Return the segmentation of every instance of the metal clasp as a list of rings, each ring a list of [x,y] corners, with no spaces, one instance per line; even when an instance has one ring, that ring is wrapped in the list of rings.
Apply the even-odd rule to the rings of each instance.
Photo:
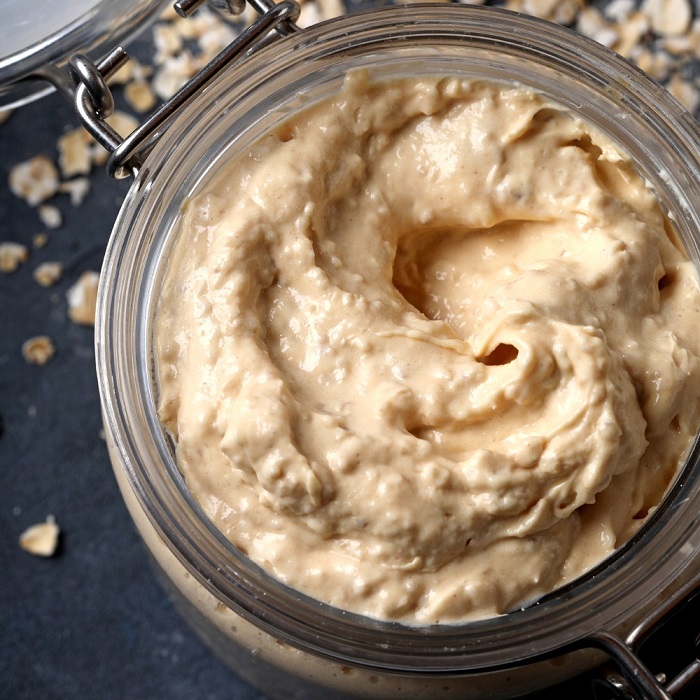
[[[119,46],[97,64],[84,55],[78,53],[69,59],[69,71],[76,85],[75,104],[79,116],[85,128],[110,154],[107,164],[107,171],[112,177],[123,178],[137,175],[145,157],[181,108],[197,93],[227,67],[276,39],[300,30],[295,23],[300,11],[298,3],[293,0],[284,0],[277,4],[270,0],[247,0],[261,16],[169,99],[127,137],[123,139],[105,120],[114,110],[114,99],[106,81],[129,59],[127,53]],[[180,16],[187,16],[205,0],[179,0],[173,6]],[[245,0],[217,0],[218,5],[225,4],[226,10],[239,15],[245,7]]]
[[[595,697],[605,700],[612,698],[616,700],[640,700],[648,698],[672,698],[688,691],[692,682],[700,682],[700,574],[673,594],[661,605],[653,611],[622,641],[611,635],[602,634],[592,637],[589,642],[607,652],[615,661],[620,671],[608,670],[594,685]]]

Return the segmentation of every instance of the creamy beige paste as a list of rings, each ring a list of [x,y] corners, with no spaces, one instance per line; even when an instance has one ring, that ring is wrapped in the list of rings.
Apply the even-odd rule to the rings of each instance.
[[[694,268],[682,252],[654,195],[620,151],[583,122],[524,88],[433,77],[376,85],[357,72],[335,97],[305,110],[226,167],[203,192],[187,204],[163,288],[156,328],[161,418],[176,440],[178,464],[192,492],[216,525],[245,553],[288,585],[335,606],[371,616],[421,623],[462,620],[504,613],[572,579],[608,555],[637,530],[671,483],[700,423],[700,293]]]

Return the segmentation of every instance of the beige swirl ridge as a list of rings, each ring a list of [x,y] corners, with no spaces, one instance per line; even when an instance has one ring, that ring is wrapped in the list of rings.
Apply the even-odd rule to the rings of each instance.
[[[635,532],[671,482],[698,427],[700,295],[695,272],[675,243],[654,196],[617,149],[583,123],[523,88],[432,78],[376,85],[354,73],[338,96],[298,115],[230,165],[188,206],[166,276],[156,328],[161,418],[176,439],[179,468],[207,513],[234,543],[283,581],[331,604],[373,616],[419,622],[465,619],[502,613],[560,585],[601,560]]]

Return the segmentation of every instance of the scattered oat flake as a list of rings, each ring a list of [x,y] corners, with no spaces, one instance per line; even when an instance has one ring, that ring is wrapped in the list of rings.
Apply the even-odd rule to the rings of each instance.
[[[639,67],[659,81],[665,81],[668,77],[673,68],[673,61],[668,53],[659,50],[651,51],[643,47],[638,47],[631,56]]]
[[[152,74],[152,68],[149,66],[145,66],[132,57],[109,79],[107,84],[114,85],[126,85],[132,80],[143,80]]]
[[[55,347],[51,339],[47,336],[37,336],[29,339],[24,342],[21,349],[24,358],[29,364],[45,365],[55,354]]]
[[[107,150],[99,144],[95,142],[90,147],[90,155],[93,165],[100,166],[105,165],[109,157],[109,154]]]
[[[9,119],[13,112],[12,110],[3,110],[5,111],[0,111],[0,124],[2,124]]]
[[[48,234],[41,232],[43,233],[38,233],[33,236],[32,240],[32,244],[35,249],[39,249],[45,247],[48,242],[49,238]]]
[[[33,273],[33,277],[37,283],[44,287],[50,287],[60,280],[63,274],[63,265],[59,262],[44,262],[35,269]]]
[[[685,33],[689,28],[692,18],[692,10],[689,0],[644,0],[641,7],[642,11],[649,19],[653,31],[661,36],[676,36]]]
[[[172,4],[168,4],[162,12],[159,19],[167,22],[172,21],[176,22],[182,19],[177,13],[174,8]]]
[[[157,99],[150,86],[145,80],[132,81],[124,87],[124,95],[127,102],[135,111],[142,113],[152,109],[157,104]]]
[[[578,14],[576,26],[576,30],[580,33],[593,39],[599,43],[611,48],[619,43],[620,35],[615,25],[608,24],[600,11],[593,7],[586,7]]]
[[[139,125],[138,119],[127,113],[122,111],[117,110],[105,120],[122,138],[125,138],[131,134]]]
[[[57,144],[59,153],[58,162],[63,178],[71,178],[78,175],[86,175],[90,173],[92,167],[92,163],[90,147],[93,140],[89,133],[81,127],[69,132],[60,137]]]
[[[200,10],[186,20],[180,23],[180,29],[181,33],[189,29],[190,33],[188,39],[198,39],[212,29],[222,24],[221,16],[205,7]],[[187,36],[183,33],[183,37]],[[184,26],[189,24],[189,27]]]
[[[696,87],[690,82],[685,79],[681,75],[677,74],[672,77],[667,86],[670,93],[687,109],[692,112],[700,105],[700,96]]]
[[[197,39],[200,33],[196,24],[193,20],[194,16],[184,19],[178,16],[171,22],[166,23],[165,26],[170,26],[174,28],[182,39],[186,42],[192,41]],[[158,26],[163,26],[159,24],[154,27],[154,34]],[[246,8],[248,7],[248,3],[246,3]]]
[[[42,222],[47,228],[52,229],[59,228],[62,224],[62,215],[60,210],[55,205],[44,204],[39,206],[38,210],[39,217]]]
[[[302,4],[299,17],[296,23],[301,27],[305,28],[322,21],[322,18],[318,6],[312,2],[309,2]]]
[[[346,10],[342,0],[317,0],[322,18],[325,20],[341,16]]]
[[[562,24],[568,24],[574,21],[577,13],[585,3],[585,0],[507,0],[506,4],[506,8],[516,12],[520,12]]]
[[[625,22],[629,16],[636,8],[636,4],[635,0],[611,0],[604,8],[605,16],[618,22]]]
[[[17,270],[20,265],[28,260],[28,249],[24,245],[13,242],[4,242],[0,244],[0,272],[5,273],[11,273]]]
[[[176,57],[171,58],[162,65],[154,77],[152,83],[152,87],[156,94],[162,99],[168,99],[181,87],[197,72],[199,65],[192,55],[189,51],[184,51]]]
[[[153,38],[156,51],[154,62],[158,65],[162,64],[169,58],[177,54],[182,49],[182,38],[176,27],[169,24],[157,24],[153,30]]]
[[[227,25],[221,23],[206,31],[198,40],[198,45],[206,61],[213,59],[218,54],[235,39],[236,33],[233,29]]]
[[[19,538],[19,544],[22,549],[36,556],[45,557],[52,557],[57,551],[60,529],[53,516],[49,515],[44,523],[35,524],[31,526],[22,533]]]
[[[90,182],[88,178],[80,177],[61,183],[59,188],[59,192],[68,194],[72,205],[77,207],[84,201],[90,189]]]
[[[68,314],[70,318],[74,323],[82,325],[94,325],[95,319],[95,311],[97,292],[99,277],[98,273],[93,271],[86,271],[80,277],[74,285],[67,291],[66,295],[68,303]]]
[[[109,86],[118,85],[124,85],[134,78],[134,64],[133,60],[127,60],[114,74],[108,78],[107,82]]]
[[[10,189],[12,193],[24,200],[31,206],[35,206],[49,198],[57,192],[59,185],[59,173],[53,162],[47,156],[39,155],[31,159],[17,164],[11,169],[8,180]]]
[[[647,16],[640,12],[633,12],[628,16],[624,22],[621,22],[616,26],[620,36],[619,40],[613,47],[616,51],[627,58],[631,58],[633,54],[642,44],[644,38],[650,30],[650,25]]]
[[[663,47],[668,51],[674,54],[691,53],[695,59],[700,58],[700,18],[694,19],[687,33],[681,36],[663,37]]]

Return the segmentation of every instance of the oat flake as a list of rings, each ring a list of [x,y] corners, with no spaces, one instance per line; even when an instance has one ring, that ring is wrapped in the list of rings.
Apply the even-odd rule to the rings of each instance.
[[[54,555],[57,549],[60,530],[53,516],[49,515],[46,522],[37,524],[31,526],[22,533],[19,538],[19,544],[22,549],[33,555],[43,557],[50,557]]]

